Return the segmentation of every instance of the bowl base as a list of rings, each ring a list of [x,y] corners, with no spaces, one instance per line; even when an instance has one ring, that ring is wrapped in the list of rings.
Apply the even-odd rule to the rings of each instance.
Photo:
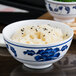
[[[38,66],[34,65],[25,64],[23,65],[29,68],[38,69],[42,69],[47,68],[53,65],[51,64]]]
[[[68,22],[66,23],[71,22],[75,21],[75,18],[69,19],[62,19],[56,18],[54,17],[55,22],[56,21],[63,22]]]

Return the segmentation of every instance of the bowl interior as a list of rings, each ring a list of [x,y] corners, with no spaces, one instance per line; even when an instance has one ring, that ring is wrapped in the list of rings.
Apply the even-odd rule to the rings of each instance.
[[[10,41],[12,41],[11,38],[11,37],[20,27],[30,25],[42,25],[51,24],[49,25],[53,27],[60,28],[62,30],[63,34],[68,34],[69,38],[73,36],[73,31],[70,27],[63,23],[49,20],[23,20],[25,21],[20,21],[10,24],[3,29],[3,34],[4,38],[5,38]]]

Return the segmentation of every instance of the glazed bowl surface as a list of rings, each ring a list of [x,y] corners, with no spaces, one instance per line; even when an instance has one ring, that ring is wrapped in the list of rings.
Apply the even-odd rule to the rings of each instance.
[[[62,2],[51,0],[45,0],[45,4],[48,11],[54,18],[54,20],[62,22],[73,22],[75,20],[76,14],[76,2]]]
[[[6,26],[3,30],[3,35],[6,45],[7,48],[10,53],[14,58],[22,63],[26,66],[32,68],[39,69],[46,68],[50,66],[54,63],[61,59],[66,53],[68,50],[70,46],[73,36],[73,30],[67,25],[63,23],[49,20],[45,20],[37,19],[39,20],[35,19],[31,19],[33,20],[25,20],[12,23]],[[16,31],[18,29],[21,27],[29,25],[45,25],[47,24],[51,24],[49,25],[53,27],[60,28],[62,30],[63,34],[66,34],[67,33],[69,37],[70,38],[68,38],[65,40],[60,42],[47,44],[25,44],[13,41],[11,38],[11,37]]]

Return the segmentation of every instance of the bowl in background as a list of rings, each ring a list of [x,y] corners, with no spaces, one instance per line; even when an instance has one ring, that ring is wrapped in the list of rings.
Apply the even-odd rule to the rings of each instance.
[[[54,21],[46,20],[24,20],[22,21],[21,21],[13,23],[10,24],[3,29],[3,35],[6,45],[6,46],[10,53],[14,58],[22,63],[26,66],[32,68],[39,69],[46,68],[50,66],[54,63],[61,59],[66,53],[68,50],[70,46],[73,36],[73,30],[67,25],[66,24]],[[55,43],[46,44],[42,45],[44,44],[25,44],[17,42],[13,42],[15,41],[11,40],[11,36],[16,32],[16,30],[23,26],[32,25],[44,25],[46,24],[50,24],[50,26],[60,28],[62,30],[63,34],[66,34],[67,33],[69,37],[69,38],[63,41]]]
[[[54,20],[62,22],[73,22],[75,20],[76,14],[76,2],[62,2],[51,0],[45,0],[46,7],[48,11],[54,18]]]

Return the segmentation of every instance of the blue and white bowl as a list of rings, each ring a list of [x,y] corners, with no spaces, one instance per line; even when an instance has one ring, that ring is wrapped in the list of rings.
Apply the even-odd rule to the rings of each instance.
[[[67,25],[66,24],[54,21],[46,20],[23,20],[25,21],[21,21],[10,24],[3,29],[3,35],[6,45],[6,46],[10,53],[14,58],[22,63],[26,66],[32,68],[40,69],[45,68],[50,66],[54,63],[61,59],[66,53],[68,50],[72,40],[73,36],[73,30]],[[16,32],[16,30],[23,26],[32,25],[44,25],[46,24],[50,24],[50,26],[60,28],[62,30],[63,34],[68,34],[69,38],[63,41],[55,43],[46,44],[42,45],[44,44],[25,44],[17,42],[13,42],[15,41],[11,40],[11,36]]]
[[[54,20],[58,21],[62,22],[60,21],[65,22],[73,22],[75,20],[76,14],[76,2],[62,2],[51,0],[45,0],[46,6],[46,7],[48,11],[54,18]]]

